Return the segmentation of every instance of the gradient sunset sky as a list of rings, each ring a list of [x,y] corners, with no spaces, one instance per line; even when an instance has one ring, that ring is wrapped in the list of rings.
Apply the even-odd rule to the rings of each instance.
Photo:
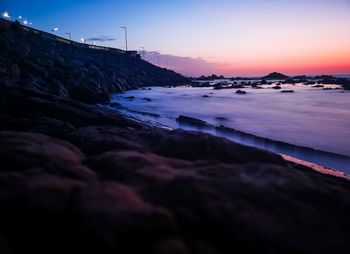
[[[147,61],[157,64],[157,56],[153,52],[160,52],[160,65],[190,76],[216,74],[228,76],[257,76],[276,71],[291,75],[300,74],[350,74],[350,0],[246,0],[242,1],[228,0],[99,0],[62,0],[58,1],[38,0],[16,0],[8,1],[0,0],[1,11],[7,11],[14,17],[22,16],[32,22],[35,28],[50,31],[55,27],[59,28],[58,34],[65,37],[64,32],[70,32],[75,41],[81,38],[93,38],[100,45],[124,48],[124,34],[119,26],[128,26],[129,49],[138,50],[145,46]]]

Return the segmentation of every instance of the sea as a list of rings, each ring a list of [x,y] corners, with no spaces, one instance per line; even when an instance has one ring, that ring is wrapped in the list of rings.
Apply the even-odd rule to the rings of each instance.
[[[285,155],[350,174],[350,91],[344,91],[337,86],[331,84],[324,87],[315,87],[311,85],[297,84],[282,84],[280,90],[272,89],[277,82],[270,85],[262,85],[263,89],[248,87],[241,89],[247,94],[236,94],[237,89],[226,89],[216,90],[212,87],[155,87],[132,90],[113,96],[110,108],[131,117],[173,129],[179,128],[210,133],[214,135],[223,137],[242,144],[256,147]],[[199,125],[177,120],[180,115],[204,121],[209,125]],[[283,90],[292,90],[294,93],[282,93]],[[223,81],[218,79],[212,83]],[[324,88],[331,88],[331,90],[324,90]]]

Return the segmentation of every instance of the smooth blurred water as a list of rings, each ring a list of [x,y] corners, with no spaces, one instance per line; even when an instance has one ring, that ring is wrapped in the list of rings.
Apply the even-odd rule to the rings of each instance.
[[[302,85],[283,85],[281,90],[294,90],[294,93],[282,93],[267,86],[263,89],[244,88],[246,95],[235,94],[236,89],[213,90],[213,88],[200,88],[182,87],[170,88],[154,87],[150,90],[132,90],[125,93],[115,95],[112,100],[121,104],[128,109],[118,109],[125,113],[151,120],[175,128],[198,129],[197,127],[180,125],[175,119],[181,114],[203,120],[215,126],[221,125],[261,137],[305,147],[316,149],[341,155],[350,156],[350,93],[339,90],[324,90]],[[341,170],[350,173],[350,158],[320,152],[309,154],[311,152],[293,147],[283,147],[276,143],[272,143],[236,133],[225,132],[215,129],[201,129],[219,136],[224,136],[240,143],[259,147],[280,153],[284,153],[298,158]],[[134,111],[156,114],[160,117],[156,117],[145,114],[140,114]],[[126,98],[130,96],[135,96],[134,101]],[[202,97],[208,94],[208,98]],[[147,101],[143,98],[151,99]]]

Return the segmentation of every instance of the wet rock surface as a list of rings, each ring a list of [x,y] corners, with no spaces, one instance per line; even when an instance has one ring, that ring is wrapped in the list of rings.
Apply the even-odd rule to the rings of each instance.
[[[306,168],[290,164],[277,155],[257,149],[240,145],[224,139],[205,134],[180,130],[167,131],[129,120],[108,110],[17,86],[1,86],[0,157],[0,231],[2,248],[11,251],[6,253],[24,253],[30,250],[39,253],[59,253],[70,251],[93,253],[231,253],[238,251],[253,253],[345,253],[349,250],[350,222],[348,215],[350,211],[350,184],[347,180],[321,174]]]

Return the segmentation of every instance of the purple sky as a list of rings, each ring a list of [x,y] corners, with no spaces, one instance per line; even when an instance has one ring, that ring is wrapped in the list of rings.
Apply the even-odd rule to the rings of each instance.
[[[288,74],[319,74],[324,73],[337,74],[350,73],[350,0],[247,0],[243,1],[227,0],[161,0],[142,1],[138,0],[119,1],[107,0],[64,0],[58,1],[36,0],[0,1],[1,12],[8,11],[12,17],[22,16],[32,22],[34,27],[48,31],[55,27],[59,28],[58,34],[64,36],[69,31],[75,41],[81,38],[93,38],[98,44],[103,45],[124,48],[124,34],[119,26],[128,26],[129,49],[140,50],[144,46],[147,52],[156,51],[160,53],[160,65],[191,76],[206,75],[214,73],[229,76],[253,76],[265,74],[274,71],[279,71]],[[156,65],[158,61],[156,54],[148,53],[145,58]]]

